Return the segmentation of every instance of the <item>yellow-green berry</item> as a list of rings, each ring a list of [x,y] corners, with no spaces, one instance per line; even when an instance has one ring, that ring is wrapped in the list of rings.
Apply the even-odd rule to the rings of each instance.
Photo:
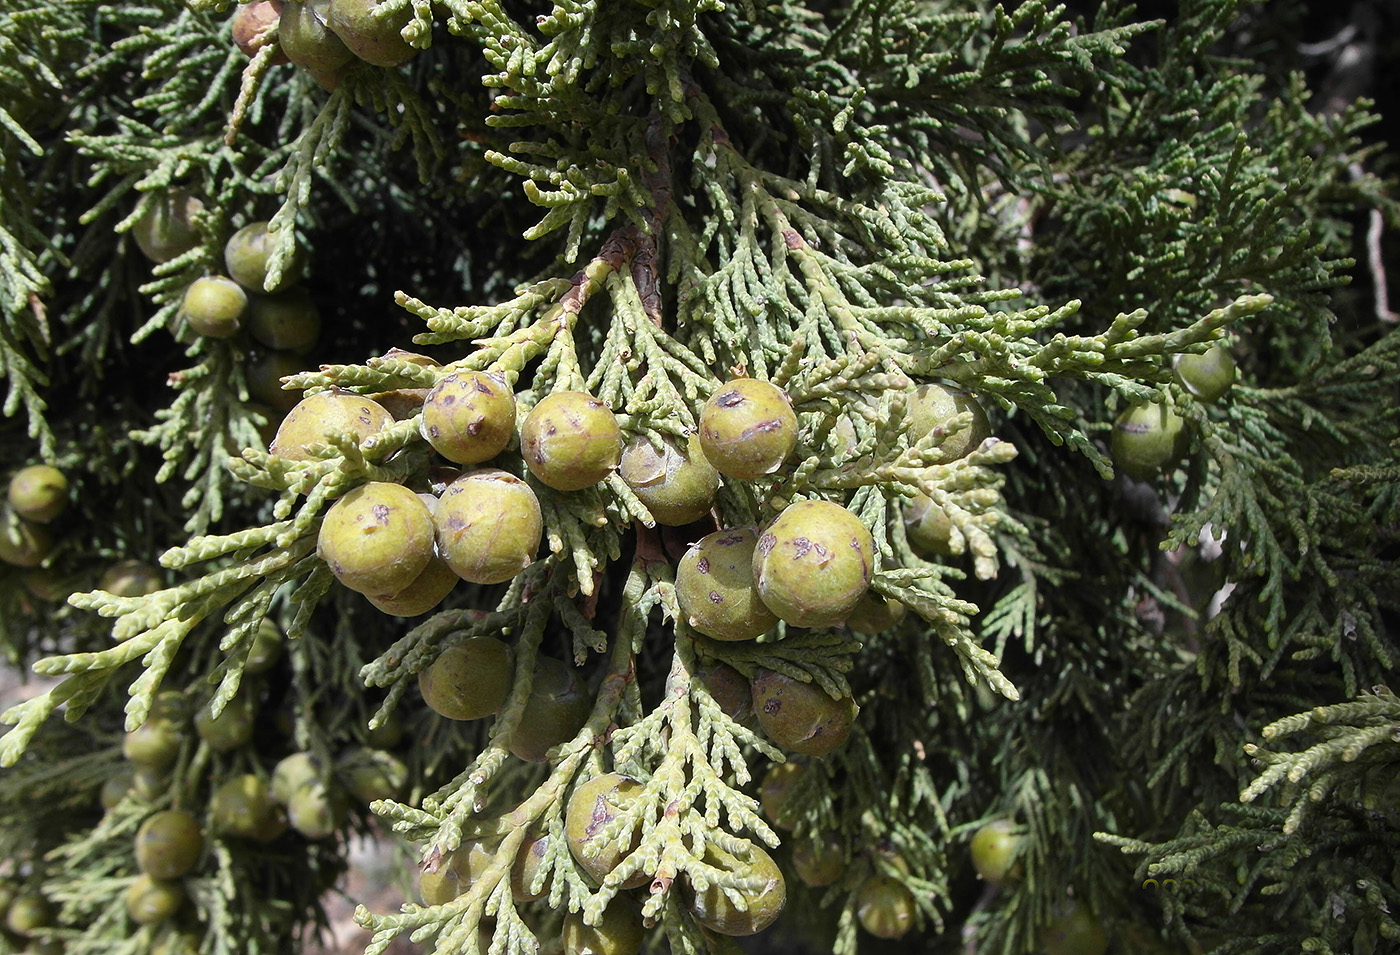
[[[694,892],[689,905],[698,922],[714,931],[727,936],[746,936],[756,934],[770,926],[782,912],[786,901],[786,882],[780,868],[766,851],[755,844],[750,846],[750,857],[747,861],[735,860],[735,873],[759,881],[756,887],[738,889],[746,904],[741,908],[718,884],[712,883],[702,891]]]
[[[563,955],[637,955],[645,938],[640,905],[627,896],[615,896],[608,904],[597,925],[585,925],[582,912],[573,912],[565,916],[562,931]]]
[[[857,634],[872,635],[887,631],[898,625],[908,612],[906,606],[899,601],[874,592],[867,592],[845,620],[845,625]]]
[[[1230,391],[1235,380],[1236,368],[1233,356],[1226,346],[1218,343],[1202,354],[1180,354],[1175,358],[1174,369],[1178,381],[1198,400],[1205,403],[1214,402]]]
[[[1162,403],[1148,403],[1128,408],[1116,419],[1111,439],[1110,450],[1114,464],[1128,476],[1141,481],[1150,480],[1176,463],[1184,452],[1187,438],[1184,421],[1169,407]]]
[[[516,576],[533,562],[543,536],[543,516],[538,499],[528,484],[508,472],[487,468],[468,472],[452,482],[442,494],[434,516],[438,552],[457,576],[471,583],[486,584],[502,583]]]
[[[203,851],[204,841],[198,822],[187,811],[171,809],[155,813],[144,822],[138,831],[135,842],[136,861],[141,871],[156,879],[177,879],[193,869]]]
[[[572,665],[552,657],[541,656],[536,659],[530,693],[523,715],[510,740],[509,747],[513,755],[525,761],[543,761],[551,748],[573,738],[583,726],[592,708],[594,701]]]
[[[47,523],[61,514],[68,504],[69,484],[65,475],[58,469],[50,465],[38,464],[21,468],[11,479],[8,486],[8,500],[15,513],[22,519],[39,523]]]
[[[235,282],[219,276],[206,276],[195,280],[187,289],[181,305],[181,314],[194,332],[203,336],[213,338],[227,338],[237,334],[241,327],[248,303],[247,293]]]
[[[478,464],[493,458],[506,448],[515,434],[516,402],[508,384],[502,375],[480,371],[468,371],[448,375],[429,391],[423,400],[419,431],[440,455],[457,464]]]
[[[820,500],[804,500],[790,505],[760,534],[753,556],[753,575],[760,598],[773,613],[791,625],[802,627],[834,626],[844,620],[864,596],[874,572],[874,542],[868,529],[855,514],[840,505]]]
[[[533,901],[546,896],[550,882],[546,879],[541,882],[538,889],[533,888],[545,863],[550,844],[550,837],[547,834],[525,839],[518,851],[511,870],[512,895],[515,901],[521,902]]]
[[[938,446],[943,460],[948,461],[960,459],[978,448],[990,434],[990,424],[980,403],[969,394],[959,389],[934,383],[919,386],[908,401],[906,412],[907,434],[911,444],[918,443],[931,434],[946,435]],[[971,413],[972,420],[969,426],[955,432],[950,431],[952,418],[961,413]]]
[[[857,917],[862,927],[874,937],[886,939],[898,939],[905,935],[913,925],[916,907],[914,896],[905,885],[892,877],[884,875],[874,875],[865,880],[858,891],[856,902]]]
[[[330,837],[345,823],[348,810],[347,800],[343,791],[337,786],[316,780],[304,784],[295,791],[287,805],[288,820],[291,827],[308,839],[321,839]]]
[[[300,279],[302,271],[302,258],[293,238],[293,253],[284,261],[281,274],[275,284],[268,286],[270,262],[280,239],[265,220],[245,226],[233,235],[225,245],[224,258],[227,273],[237,283],[250,291],[273,293],[285,291]]]
[[[847,740],[859,708],[851,697],[834,699],[815,683],[804,683],[778,672],[760,669],[753,680],[753,704],[760,726],[772,741],[786,750],[823,758]]]
[[[798,424],[790,399],[781,388],[765,380],[741,378],[724,383],[711,397],[702,409],[699,424],[699,440],[705,456],[720,474],[742,480],[758,480],[778,471],[796,446]]]
[[[8,512],[0,513],[0,561],[16,566],[30,568],[39,566],[53,550],[53,538],[43,525],[26,521]]]
[[[943,507],[936,504],[928,495],[918,494],[904,505],[903,514],[906,536],[912,548],[921,556],[926,558],[955,556],[952,544],[953,526]]]
[[[573,491],[592,486],[609,476],[619,466],[622,444],[622,436],[614,414],[604,402],[586,393],[567,391],[549,394],[532,408],[521,427],[521,453],[532,474],[545,485],[560,491]]]
[[[845,853],[841,840],[831,835],[812,837],[795,845],[793,849],[793,867],[799,878],[808,885],[815,887],[827,886],[837,881],[846,869]]]
[[[690,627],[711,638],[724,641],[754,640],[777,624],[778,618],[760,598],[754,574],[754,557],[759,535],[754,527],[739,527],[713,532],[691,546],[681,558],[676,571],[676,592],[678,603]]]
[[[434,556],[434,531],[433,516],[416,493],[401,485],[384,482],[371,482],[354,489],[339,500],[325,515],[318,537],[318,553],[341,583],[356,592],[372,595],[396,595],[414,583]]]
[[[309,752],[299,752],[288,755],[278,762],[274,769],[271,782],[271,792],[273,800],[284,805],[288,803],[299,788],[304,785],[321,779],[320,767],[316,758]]]
[[[292,352],[272,350],[255,355],[244,365],[244,374],[250,398],[269,407],[276,414],[268,419],[272,436],[264,438],[270,449],[275,441],[281,417],[295,408],[302,399],[299,391],[282,388],[282,379],[297,374],[305,369],[306,362],[300,356]],[[316,440],[320,441],[325,432],[317,432]]]
[[[513,675],[513,661],[510,646],[492,637],[475,637],[446,648],[431,665],[419,672],[419,689],[428,707],[441,716],[455,720],[474,720],[499,712],[511,690]]]
[[[384,613],[399,617],[415,617],[426,613],[437,607],[455,587],[460,579],[447,563],[437,556],[433,556],[424,569],[412,583],[396,594],[385,596],[367,595],[371,604]]]
[[[345,68],[356,58],[337,35],[328,28],[327,21],[332,0],[303,0],[285,4],[280,18],[278,34],[279,45],[289,61],[307,72],[324,88],[335,89]]]
[[[18,896],[10,904],[5,913],[6,926],[17,935],[28,937],[33,935],[37,930],[51,925],[53,920],[53,909],[47,900],[39,893],[29,892]]]
[[[226,752],[241,747],[252,739],[256,709],[253,699],[246,695],[239,695],[228,701],[218,716],[214,715],[212,699],[197,711],[193,721],[197,735],[217,752]]]
[[[138,766],[162,772],[170,768],[178,757],[183,735],[179,726],[174,721],[150,715],[142,725],[124,735],[123,754],[128,761]]]
[[[316,344],[321,326],[320,312],[311,296],[304,288],[294,287],[274,295],[253,293],[249,294],[245,323],[253,339],[270,348],[300,354],[308,351]]]
[[[401,31],[413,18],[413,8],[409,5],[402,6],[393,14],[387,17],[379,12],[380,0],[334,0],[330,5],[326,24],[355,56],[364,61],[379,67],[395,67],[417,55],[418,50],[402,38]]]
[[[267,784],[255,774],[243,774],[226,780],[216,788],[210,798],[209,809],[212,828],[218,833],[245,838],[259,838],[266,830],[276,807]]]
[[[169,261],[193,249],[199,243],[199,235],[193,223],[193,218],[203,211],[204,205],[183,189],[173,189],[152,198],[143,213],[131,227],[131,236],[146,258],[158,263]]]
[[[366,397],[335,391],[328,391],[308,396],[297,403],[283,420],[269,449],[271,453],[295,461],[315,460],[312,448],[325,443],[330,433],[349,432],[361,440],[380,431],[392,423],[392,418],[384,408]]]
[[[1018,857],[1023,839],[1012,822],[1008,820],[995,820],[983,826],[974,836],[970,845],[970,854],[974,867],[983,879],[994,886],[1001,886],[1019,877]]]
[[[465,839],[455,850],[441,858],[438,868],[431,872],[424,870],[420,873],[420,895],[426,905],[441,905],[466,892],[479,877],[494,863],[494,852],[478,839]]]
[[[125,903],[129,917],[136,923],[144,925],[166,921],[183,905],[186,895],[180,881],[157,879],[145,874],[134,879],[125,896]]]
[[[1040,933],[1040,942],[1045,955],[1105,955],[1109,946],[1108,936],[1096,917],[1083,903],[1075,900],[1060,908]]]
[[[662,438],[660,450],[644,437],[635,438],[622,453],[619,474],[650,512],[659,525],[680,526],[700,519],[710,511],[719,483],[719,475],[702,450],[698,435],[691,435],[686,441],[686,449],[683,453],[671,438]]]
[[[348,792],[364,805],[383,799],[397,799],[402,796],[408,777],[408,768],[403,761],[389,753],[364,747],[355,747],[342,754],[337,763],[337,771]]]
[[[728,717],[746,726],[753,725],[752,693],[749,681],[737,670],[727,664],[717,662],[700,669],[695,673],[696,680]]]
[[[773,765],[765,775],[760,786],[759,797],[762,812],[774,826],[781,829],[792,829],[795,821],[789,817],[789,812],[793,790],[806,772],[806,767],[799,763],[788,761]]]
[[[263,618],[254,634],[253,640],[244,663],[244,674],[256,674],[265,672],[274,666],[283,653],[285,638],[277,624],[269,618]]]
[[[576,861],[593,880],[600,884],[615,867],[640,844],[640,823],[626,835],[608,828],[612,821],[624,813],[642,794],[644,787],[638,780],[613,772],[593,777],[575,786],[566,806],[565,831],[568,845]],[[635,888],[650,880],[646,873],[638,872],[623,884],[622,888]]]
[[[138,560],[126,560],[113,565],[105,571],[99,582],[98,588],[119,597],[137,597],[153,593],[163,588],[164,580],[158,568]]]

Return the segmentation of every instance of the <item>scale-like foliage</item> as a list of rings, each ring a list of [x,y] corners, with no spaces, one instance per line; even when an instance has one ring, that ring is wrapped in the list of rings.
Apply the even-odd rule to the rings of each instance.
[[[439,955],[533,955],[632,905],[659,952],[727,954],[736,922],[761,916],[762,851],[786,874],[787,915],[767,932],[844,955],[868,949],[881,925],[928,951],[1026,952],[1050,945],[1071,904],[1136,952],[1169,935],[1226,951],[1377,951],[1395,939],[1394,696],[1379,686],[1396,659],[1400,341],[1379,315],[1349,313],[1332,294],[1353,269],[1352,215],[1396,213],[1375,173],[1366,104],[1318,112],[1306,81],[1237,27],[1246,5],[1194,0],[1163,24],[1108,3],[1090,24],[1053,5],[879,0],[804,4],[382,0],[360,25],[378,45],[359,46],[343,1],[290,0],[234,47],[229,21],[275,5],[161,0],[138,6],[0,3],[0,371],[8,381],[6,463],[54,462],[71,478],[66,513],[0,515],[5,541],[57,537],[53,551],[0,574],[0,634],[7,655],[54,682],[5,711],[0,831],[17,879],[58,906],[51,941],[72,952],[287,951],[323,920],[317,897],[346,866],[343,837],[378,820],[421,865],[423,904],[357,913],[375,955],[407,937]],[[512,392],[520,434],[486,464],[513,473],[540,508],[540,551],[515,577],[460,583],[409,621],[380,611],[403,594],[352,594],[333,510],[386,483],[446,509],[455,474],[423,409],[439,385],[481,371]],[[687,447],[709,398],[735,377],[771,381],[791,402],[791,453],[760,478],[726,476],[701,522],[659,526],[645,484],[626,471],[562,491],[522,437],[538,405],[559,392],[586,392],[612,412],[624,446]],[[710,531],[768,524],[804,500],[843,506],[871,535],[857,609],[776,623],[759,640],[715,640],[677,576],[680,554]],[[206,834],[178,916],[136,929],[123,899],[141,864],[131,842],[143,820],[169,806],[193,812]],[[472,692],[500,691],[491,719],[447,720],[430,688],[458,653],[503,640],[506,675],[467,674]],[[1120,411],[1165,404],[1182,422],[1179,454],[1139,480],[1122,475]],[[229,273],[251,304],[230,336],[204,335],[186,292],[197,277]],[[594,809],[587,835],[618,850],[607,871],[589,871],[570,800],[610,771],[636,781],[624,806]],[[988,819],[1015,823],[1017,863],[1004,886],[978,894],[966,844]],[[856,717],[841,743],[786,737],[772,686]],[[286,349],[254,313],[290,282],[319,311],[320,340]],[[357,51],[331,70],[284,65],[293,17],[325,23]],[[1205,401],[1175,364],[1224,345],[1239,381]],[[159,262],[145,259],[152,218],[192,198],[188,234]],[[272,787],[257,833],[227,822],[227,785]],[[311,428],[288,409],[301,397],[349,401],[361,416]],[[249,280],[224,243],[266,221],[266,260]],[[928,387],[961,389],[975,404],[928,423]],[[455,555],[444,516],[417,567]],[[802,884],[817,853],[833,854],[831,879]],[[796,550],[829,558],[818,528],[805,528]],[[168,766],[142,762],[168,736]]]

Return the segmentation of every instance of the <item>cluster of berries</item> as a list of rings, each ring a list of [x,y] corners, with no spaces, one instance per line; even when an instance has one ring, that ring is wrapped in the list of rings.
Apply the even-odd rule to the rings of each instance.
[[[408,768],[387,749],[397,744],[403,735],[401,725],[392,720],[368,741],[371,745],[347,748],[331,767],[324,767],[311,753],[297,752],[282,759],[271,773],[250,772],[231,775],[212,785],[204,824],[189,809],[166,809],[149,814],[135,837],[135,857],[139,874],[129,886],[125,899],[128,916],[137,924],[167,923],[183,909],[187,896],[182,879],[198,867],[206,849],[206,831],[219,839],[244,839],[266,844],[282,838],[289,830],[304,839],[330,839],[345,825],[351,795],[366,805],[373,800],[400,797]],[[199,742],[213,752],[230,753],[253,742],[257,689],[246,686],[216,717],[208,701],[190,717],[188,698],[179,691],[161,691],[146,722],[122,740],[126,766],[107,780],[99,793],[103,807],[110,811],[129,798],[142,804],[160,801],[171,788],[170,776],[189,737],[187,727],[192,724]],[[243,673],[253,677],[272,668],[283,653],[284,636],[273,621],[264,618],[251,641]]]
[[[640,819],[626,840],[615,835],[619,818],[636,810],[645,786],[636,780],[615,772],[593,777],[575,786],[565,808],[564,836],[568,851],[593,884],[601,884],[640,843]],[[713,866],[743,874],[750,884],[736,898],[712,882],[700,890],[683,881],[680,889],[696,920],[715,933],[732,936],[754,935],[768,927],[780,915],[786,900],[786,882],[777,864],[764,849],[754,845],[743,859],[711,847],[705,861]],[[639,870],[625,879],[597,925],[585,925],[580,911],[565,916],[562,933],[565,953],[607,952],[611,955],[633,955],[640,950],[644,934],[641,906],[632,893],[651,882],[650,875]],[[441,905],[467,892],[484,873],[498,864],[500,836],[468,839],[420,877],[420,896],[426,905]],[[550,891],[547,861],[551,855],[551,839],[547,833],[529,832],[510,859],[510,888],[516,903],[544,898]],[[488,924],[481,930],[490,935]]]
[[[45,566],[54,550],[55,542],[48,525],[65,512],[71,493],[69,481],[62,471],[50,465],[29,465],[15,473],[8,485],[7,501],[0,509],[0,562],[27,569],[22,581],[30,596],[46,602],[63,601],[73,590],[73,581],[51,566]],[[132,597],[154,592],[164,586],[158,569],[137,560],[125,560],[108,566],[98,581],[98,588],[117,596]]]
[[[1174,466],[1185,453],[1188,439],[1184,421],[1168,403],[1150,402],[1126,408],[1116,419],[1110,442],[1110,450],[1115,466],[1130,477],[1140,481],[1148,481]],[[1176,380],[1194,399],[1204,404],[1214,403],[1228,393],[1233,387],[1236,371],[1234,358],[1224,345],[1216,344],[1202,354],[1184,354],[1177,357],[1174,368]]]
[[[533,562],[543,537],[543,516],[538,497],[526,481],[498,467],[479,467],[502,453],[516,438],[516,400],[504,378],[491,372],[465,371],[446,375],[430,390],[406,389],[392,394],[400,418],[419,414],[420,429],[431,446],[454,465],[467,465],[471,470],[439,469],[434,483],[441,493],[416,493],[403,485],[372,481],[345,495],[327,512],[318,536],[318,551],[342,585],[367,596],[379,610],[401,616],[417,616],[437,606],[459,579],[480,585],[508,582]],[[518,431],[520,453],[531,473],[543,484],[561,491],[576,491],[598,483],[619,467],[622,436],[614,416],[604,403],[585,393],[568,391],[550,394],[533,407]],[[331,391],[306,397],[286,415],[269,449],[290,460],[312,460],[329,433],[347,431],[363,439],[389,425],[397,416],[373,398]]]
[[[186,289],[179,312],[182,325],[176,329],[177,338],[188,342],[190,333],[207,338],[236,340],[241,346],[237,353],[248,358],[243,369],[252,409],[271,424],[296,403],[296,395],[281,388],[281,378],[305,370],[305,354],[315,346],[321,330],[321,315],[310,293],[299,284],[305,261],[298,250],[284,265],[280,278],[270,290],[266,285],[275,238],[266,221],[247,224],[226,241],[223,252],[225,275],[206,275],[195,280]],[[157,264],[170,261],[194,249],[201,240],[195,221],[204,208],[203,203],[183,189],[173,189],[157,197],[132,227],[131,236],[144,255]]]
[[[493,637],[475,637],[447,647],[430,666],[419,673],[419,689],[427,705],[442,717],[455,720],[474,720],[498,713],[504,704],[514,680],[514,653],[509,645]],[[529,699],[509,743],[510,752],[523,761],[543,761],[551,748],[574,737],[585,723],[594,701],[574,667],[556,658],[540,655],[535,660]]]
[[[917,903],[910,889],[899,879],[880,871],[882,867],[908,874],[907,861],[883,846],[868,848],[867,853],[879,861],[855,888],[855,910],[858,922],[865,931],[879,938],[899,939],[914,926]],[[847,846],[836,834],[810,832],[792,842],[792,869],[802,881],[813,888],[835,884],[847,871]],[[761,782],[759,795],[762,812],[776,828],[790,830],[794,828],[794,795],[809,770],[803,763],[790,761],[772,767]]]
[[[274,64],[291,63],[302,69],[327,91],[336,89],[347,71],[359,61],[382,67],[396,67],[417,55],[418,50],[403,40],[401,32],[414,16],[412,6],[402,5],[392,12],[382,12],[378,0],[258,0],[238,7],[231,20],[234,42],[245,54],[252,56],[275,36],[280,51],[274,56]]]

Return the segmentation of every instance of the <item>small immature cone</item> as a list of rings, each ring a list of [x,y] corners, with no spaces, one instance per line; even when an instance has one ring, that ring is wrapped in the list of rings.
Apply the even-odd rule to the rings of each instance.
[[[335,0],[329,8],[326,24],[356,57],[375,66],[390,68],[397,66],[416,56],[419,51],[402,39],[401,32],[413,17],[412,6],[405,5],[395,14],[389,17],[379,15],[380,0]]]
[[[274,812],[275,804],[267,787],[260,777],[253,774],[245,774],[228,778],[214,790],[209,803],[211,824],[217,832],[242,838],[255,838],[264,831]]]
[[[389,596],[366,595],[372,604],[383,613],[399,617],[415,617],[426,613],[438,606],[455,587],[460,579],[447,563],[434,555],[426,567],[410,585],[399,592]]]
[[[297,286],[275,295],[249,294],[246,324],[250,333],[256,341],[273,349],[303,354],[309,351],[316,344],[321,326],[321,318],[316,303],[304,288]]]
[[[194,248],[199,242],[199,234],[191,220],[205,209],[203,203],[182,189],[174,189],[156,197],[147,205],[146,212],[133,225],[130,233],[137,246],[148,259],[158,263],[169,261]]]
[[[729,936],[747,936],[757,934],[770,926],[782,912],[786,901],[786,884],[781,869],[766,851],[755,844],[750,847],[750,858],[740,866],[743,874],[758,880],[758,886],[739,890],[744,902],[742,909],[719,884],[711,884],[703,891],[694,893],[689,906],[700,923],[715,932]]]
[[[614,772],[594,777],[576,786],[566,806],[565,831],[570,850],[577,862],[595,882],[601,883],[612,869],[640,845],[640,828],[634,829],[627,844],[620,843],[621,835],[609,841],[601,838],[605,828],[640,796],[644,789],[643,784],[622,774]],[[635,888],[648,881],[647,874],[639,872],[621,888]]]
[[[539,656],[532,676],[531,691],[522,717],[511,738],[509,749],[514,756],[529,763],[543,761],[551,748],[574,737],[585,723],[595,700],[572,665],[553,657]]]
[[[532,888],[548,853],[550,840],[548,833],[528,839],[521,844],[511,870],[511,882],[513,899],[518,902],[534,901],[548,894],[549,883],[547,879],[537,891]]]
[[[128,889],[125,898],[126,909],[132,921],[141,925],[148,925],[166,921],[182,906],[186,898],[182,883],[175,880],[159,880],[143,874],[137,877]]]
[[[1209,403],[1216,401],[1230,391],[1235,380],[1236,366],[1233,354],[1222,344],[1218,343],[1202,354],[1182,354],[1175,357],[1174,368],[1177,379],[1198,401]]]
[[[565,953],[596,953],[600,955],[636,955],[641,950],[645,932],[640,906],[635,900],[624,895],[613,898],[608,904],[599,923],[595,926],[585,925],[583,912],[572,912],[565,917],[562,929],[563,944]]]
[[[1159,401],[1130,407],[1122,412],[1116,420],[1110,440],[1110,451],[1115,467],[1136,480],[1148,481],[1175,464],[1185,452],[1187,440],[1184,420],[1169,406]]]
[[[908,500],[904,507],[903,516],[907,540],[920,556],[927,558],[956,556],[953,540],[953,526],[943,507],[937,504],[927,495],[920,494]]]
[[[820,887],[832,884],[844,873],[846,866],[845,856],[840,840],[831,833],[824,836],[814,836],[806,841],[798,842],[793,846],[793,866],[800,879],[809,886]]]
[[[428,667],[419,673],[419,689],[429,708],[444,718],[463,721],[478,719],[498,712],[508,696],[512,684],[513,660],[509,645],[492,637],[475,637],[448,648]]]
[[[248,305],[248,294],[235,282],[219,276],[206,276],[195,280],[187,289],[182,302],[181,313],[191,328],[200,335],[211,338],[230,338],[239,331]]]
[[[286,6],[279,27],[279,40],[281,48],[290,61],[307,72],[320,85],[329,91],[337,88],[343,73],[355,59],[354,55],[326,24],[331,0],[301,0]]]
[[[176,879],[188,873],[197,863],[203,850],[204,840],[198,821],[189,813],[182,810],[165,810],[150,816],[138,830],[135,841],[135,856],[139,870],[155,879]]]
[[[670,438],[663,439],[659,452],[645,437],[640,436],[632,441],[622,454],[619,474],[650,512],[659,525],[681,526],[697,520],[709,513],[719,484],[719,475],[704,454],[697,435],[690,435],[683,453]]]
[[[264,405],[271,414],[267,416],[272,435],[266,438],[270,451],[277,453],[273,448],[283,417],[303,400],[300,391],[283,389],[282,379],[306,370],[306,362],[296,353],[274,350],[259,350],[244,365],[245,380],[251,401]]]
[[[319,781],[312,781],[300,787],[292,796],[287,806],[288,818],[291,827],[308,839],[320,839],[332,837],[343,826],[348,810],[348,800],[343,790],[334,785],[329,786]]]
[[[240,228],[226,243],[224,250],[224,263],[228,276],[251,292],[273,294],[286,291],[300,279],[305,264],[301,249],[294,246],[293,253],[284,264],[280,277],[272,287],[267,286],[270,262],[279,240],[267,221],[257,221]]]
[[[39,566],[53,549],[53,537],[43,525],[33,523],[14,517],[6,510],[0,510],[0,561],[16,566],[30,568]]]
[[[913,927],[916,905],[913,895],[902,883],[886,875],[878,874],[868,877],[857,892],[857,917],[863,929],[878,938],[899,939]]]
[[[911,445],[937,430],[946,430],[948,422],[958,414],[971,413],[973,420],[969,426],[949,436],[938,447],[948,461],[961,459],[978,448],[991,433],[990,424],[980,403],[969,394],[959,389],[934,383],[919,386],[908,401],[906,421],[908,435]]]
[[[61,514],[68,504],[69,484],[65,475],[58,469],[50,465],[38,464],[22,468],[11,478],[7,492],[10,505],[22,519],[40,523],[47,523]]]

